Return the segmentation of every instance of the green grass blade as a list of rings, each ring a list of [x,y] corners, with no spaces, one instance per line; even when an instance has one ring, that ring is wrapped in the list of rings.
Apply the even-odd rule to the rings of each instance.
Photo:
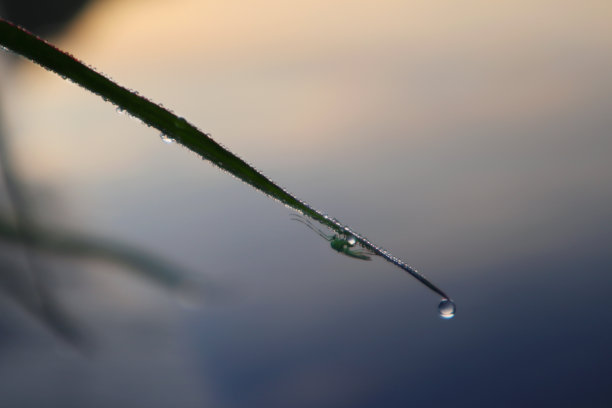
[[[9,49],[101,96],[104,100],[108,101],[183,145],[258,190],[341,234],[351,234],[363,247],[406,271],[430,289],[444,298],[449,299],[446,294],[413,268],[381,247],[375,245],[363,236],[358,234],[335,219],[328,216],[295,197],[269,179],[260,172],[189,123],[166,109],[119,85],[80,62],[70,55],[45,42],[45,41],[5,20],[0,19],[0,45]]]

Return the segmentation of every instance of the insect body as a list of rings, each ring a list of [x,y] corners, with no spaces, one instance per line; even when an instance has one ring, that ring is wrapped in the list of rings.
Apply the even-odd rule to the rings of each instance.
[[[363,260],[371,260],[371,254],[369,251],[358,249],[353,249],[356,244],[356,238],[350,235],[340,235],[336,234],[330,235],[326,234],[322,231],[314,226],[310,221],[294,213],[292,219],[302,223],[329,242],[332,249],[350,257]]]

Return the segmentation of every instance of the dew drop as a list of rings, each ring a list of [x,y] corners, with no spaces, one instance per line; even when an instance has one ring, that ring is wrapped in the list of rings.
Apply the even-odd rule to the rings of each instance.
[[[347,238],[347,242],[350,247],[351,247],[355,246],[357,242],[355,237],[354,236],[350,236]]]
[[[164,143],[169,144],[171,144],[175,142],[175,139],[174,139],[163,133],[162,134],[161,132],[160,137]]]
[[[444,319],[450,319],[454,317],[456,309],[456,307],[453,301],[448,299],[443,299],[438,306],[439,312],[440,317]]]
[[[189,128],[189,124],[188,123],[185,119],[181,117],[177,117],[174,121],[175,126],[181,129],[187,129]]]

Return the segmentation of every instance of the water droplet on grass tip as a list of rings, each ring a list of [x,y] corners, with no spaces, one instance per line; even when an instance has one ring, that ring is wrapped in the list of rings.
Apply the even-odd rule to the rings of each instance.
[[[454,317],[456,309],[454,302],[448,299],[443,299],[438,306],[439,312],[440,317],[446,319],[450,319]]]
[[[174,139],[163,133],[162,134],[161,132],[160,137],[164,143],[169,144],[171,144],[175,142],[175,139]]]

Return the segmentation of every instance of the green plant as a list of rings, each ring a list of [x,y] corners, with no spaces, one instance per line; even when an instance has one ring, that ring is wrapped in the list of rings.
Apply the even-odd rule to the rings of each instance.
[[[139,119],[144,123],[159,130],[164,137],[172,139],[265,194],[306,216],[335,231],[338,241],[359,244],[365,251],[383,258],[407,272],[443,298],[440,308],[443,317],[451,317],[454,313],[454,305],[448,296],[440,289],[409,265],[340,222],[295,197],[269,179],[256,169],[216,142],[207,134],[202,132],[181,117],[137,94],[119,85],[88,67],[71,56],[61,51],[32,34],[5,20],[0,20],[0,45],[19,54],[100,96],[106,101],[113,103],[120,109]]]
[[[38,225],[30,210],[31,204],[24,190],[23,184],[14,168],[8,147],[5,142],[6,138],[2,121],[0,116],[0,177],[4,184],[14,217],[11,220],[8,214],[0,213],[0,240],[3,245],[21,252],[22,263],[10,257],[0,256],[0,289],[24,309],[49,328],[65,341],[80,347],[87,343],[86,334],[74,323],[56,299],[48,283],[48,273],[44,264],[38,260],[38,254],[49,254],[62,257],[100,260],[122,266],[123,270],[134,273],[168,289],[182,292],[211,293],[209,283],[204,287],[187,279],[188,273],[176,265],[152,254],[121,242],[62,231],[45,229]]]

